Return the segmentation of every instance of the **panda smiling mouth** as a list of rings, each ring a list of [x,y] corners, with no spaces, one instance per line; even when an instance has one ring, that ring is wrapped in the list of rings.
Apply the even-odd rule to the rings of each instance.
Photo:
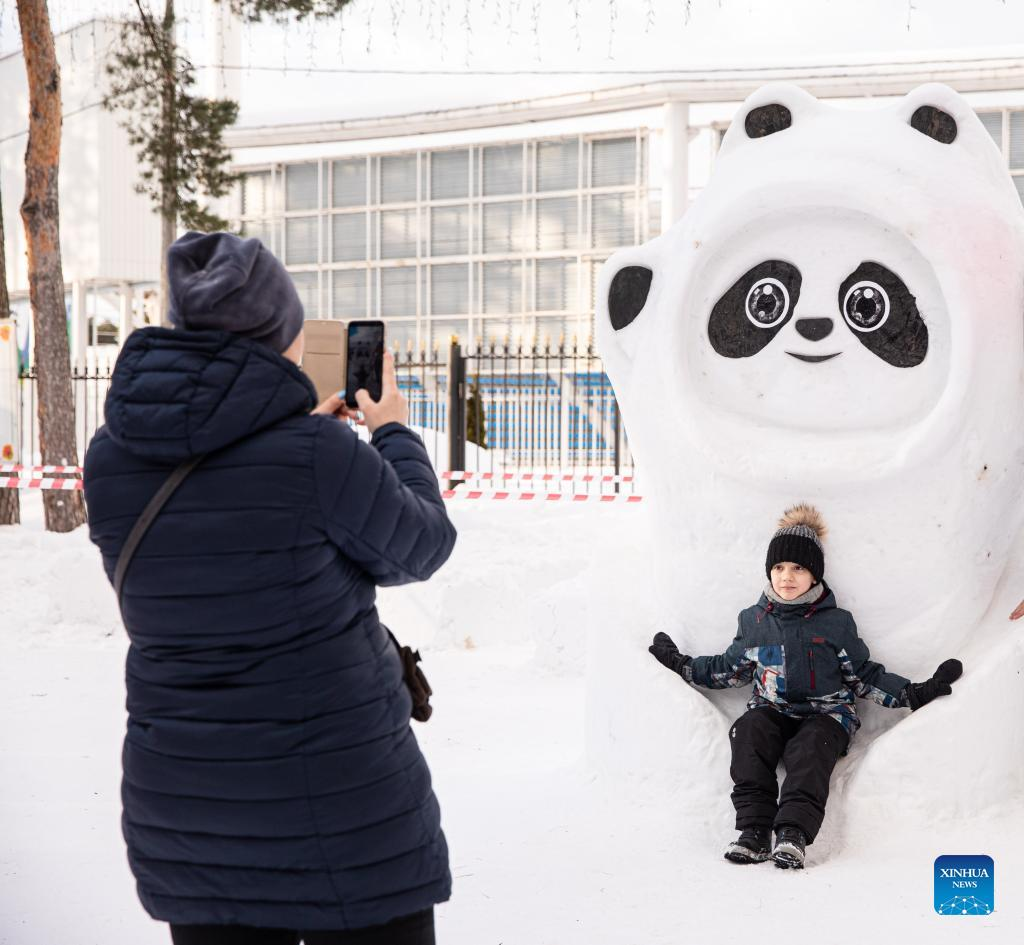
[[[811,363],[817,363],[826,361],[838,356],[842,352],[837,352],[824,355],[811,355],[803,354],[787,351],[786,353],[800,360]]]

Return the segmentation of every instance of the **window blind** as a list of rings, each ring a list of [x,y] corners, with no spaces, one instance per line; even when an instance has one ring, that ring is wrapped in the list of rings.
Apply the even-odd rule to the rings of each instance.
[[[623,247],[635,245],[634,228],[634,210],[635,200],[631,194],[605,194],[592,197],[592,247]]]
[[[415,317],[417,313],[416,305],[417,279],[416,267],[407,267],[387,268],[380,270],[381,282],[381,314],[385,317]]]
[[[1009,130],[1009,164],[1012,169],[1024,168],[1024,111],[1010,111],[1009,116],[1010,121]]]
[[[241,215],[246,216],[261,216],[272,212],[270,196],[271,192],[271,176],[270,171],[245,175],[242,182],[242,192]]]
[[[432,152],[430,159],[430,193],[431,199],[448,199],[468,196],[469,150]]]
[[[482,264],[482,284],[483,312],[490,314],[504,314],[517,313],[522,310],[521,262],[490,262]]]
[[[286,244],[285,249],[286,255],[285,262],[289,265],[318,263],[317,217],[313,216],[304,217],[286,218],[285,225]]]
[[[483,195],[493,195],[517,193],[522,192],[522,145],[514,145],[489,147],[483,148]]]
[[[287,165],[285,169],[286,193],[286,202],[285,209],[289,211],[315,209],[318,207],[318,165],[314,163]]]
[[[417,255],[417,209],[405,209],[407,210],[381,211],[381,258],[398,258],[413,257]]]
[[[332,309],[334,318],[351,319],[373,318],[367,303],[368,299],[367,286],[367,269],[353,269],[351,270],[335,270],[332,274],[333,304]]]
[[[577,267],[575,261],[564,259],[547,259],[536,261],[536,310],[541,311],[575,311],[579,308],[577,298]]]
[[[592,187],[615,186],[634,186],[636,176],[635,155],[636,138],[626,138],[599,140],[592,142]]]
[[[367,256],[366,219],[366,214],[362,212],[352,213],[336,214],[331,217],[332,231],[332,261],[350,261],[365,260]]]
[[[431,256],[443,256],[467,255],[469,251],[469,227],[470,213],[468,205],[447,207],[436,207],[431,209]]]
[[[417,193],[416,180],[416,155],[395,155],[381,157],[381,203],[405,202],[416,200]]]
[[[430,268],[431,290],[431,315],[468,314],[469,308],[469,264],[458,264],[456,265],[435,265]]]
[[[579,157],[579,139],[570,139],[559,141],[540,141],[537,145],[537,191],[575,190],[578,185]]]
[[[332,171],[333,207],[347,207],[364,206],[367,201],[367,162],[365,158],[355,158],[332,162]]]
[[[523,248],[523,210],[521,201],[484,204],[482,209],[483,221],[483,250],[484,254],[511,252],[520,252]]]
[[[320,318],[319,292],[319,274],[315,272],[290,273],[298,295],[306,318]]]
[[[574,249],[578,246],[577,231],[578,205],[576,197],[538,199],[536,203],[536,248],[540,250],[551,250]]]

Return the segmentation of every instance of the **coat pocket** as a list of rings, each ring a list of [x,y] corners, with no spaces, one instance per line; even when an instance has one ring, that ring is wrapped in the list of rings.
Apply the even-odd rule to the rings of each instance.
[[[823,637],[813,637],[806,647],[806,657],[808,664],[809,693],[813,696],[821,696],[834,693],[842,688],[842,679],[839,660],[835,650]]]

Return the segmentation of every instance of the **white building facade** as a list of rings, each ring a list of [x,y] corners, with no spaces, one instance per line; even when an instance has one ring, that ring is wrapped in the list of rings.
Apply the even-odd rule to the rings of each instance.
[[[924,82],[943,81],[966,95],[999,145],[1020,192],[1024,192],[1024,65],[1017,59],[973,59],[814,68],[726,70],[683,73],[676,79],[568,95],[374,119],[331,121],[332,104],[325,101],[323,122],[232,129],[227,137],[242,184],[216,208],[244,233],[260,237],[283,260],[298,285],[309,318],[384,318],[391,342],[405,348],[432,349],[455,335],[471,346],[587,341],[591,337],[596,272],[613,250],[646,241],[676,221],[708,178],[723,132],[746,94],[769,81],[787,81],[852,108],[874,108]],[[159,310],[155,296],[159,272],[159,220],[148,198],[136,192],[140,171],[125,132],[101,105],[106,56],[117,38],[118,24],[97,19],[57,37],[65,106],[60,179],[61,239],[75,362],[81,364],[100,323],[116,323],[118,339]],[[24,234],[18,211],[23,192],[27,117],[24,65],[20,52],[0,59],[0,165],[10,291],[25,324],[28,289]],[[238,93],[238,71],[207,75],[208,92]],[[213,30],[221,56],[238,42]]]
[[[759,70],[699,73],[674,81],[498,105],[367,120],[235,129],[228,135],[242,183],[228,212],[244,233],[262,238],[283,260],[298,285],[308,317],[385,319],[390,342],[404,348],[430,349],[455,336],[472,346],[589,342],[592,332],[596,272],[613,250],[650,239],[678,219],[706,181],[725,129],[745,95],[769,81],[795,81],[813,94],[853,108],[875,108],[925,82],[942,81],[963,92],[974,105],[1024,194],[1024,68],[1016,59],[879,65],[815,70]]]

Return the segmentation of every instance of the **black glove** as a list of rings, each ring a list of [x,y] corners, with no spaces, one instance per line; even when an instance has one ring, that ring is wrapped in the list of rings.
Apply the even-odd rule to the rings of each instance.
[[[673,671],[682,675],[682,671],[685,666],[689,665],[692,659],[690,656],[681,654],[672,639],[666,633],[660,632],[655,635],[652,645],[648,648],[650,653],[662,664]]]
[[[906,688],[906,701],[911,710],[915,711],[930,702],[937,697],[951,694],[951,684],[962,675],[963,668],[961,662],[955,659],[950,659],[943,662],[937,669],[933,677],[921,683],[911,683]]]

